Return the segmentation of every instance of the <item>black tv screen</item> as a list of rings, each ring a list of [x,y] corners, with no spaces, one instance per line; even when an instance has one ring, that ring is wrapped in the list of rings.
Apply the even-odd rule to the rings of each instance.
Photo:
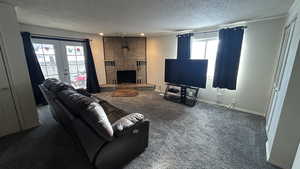
[[[208,61],[209,60],[184,60],[166,59],[165,62],[165,82],[171,83],[174,84],[184,85],[202,88],[206,88],[207,69]]]

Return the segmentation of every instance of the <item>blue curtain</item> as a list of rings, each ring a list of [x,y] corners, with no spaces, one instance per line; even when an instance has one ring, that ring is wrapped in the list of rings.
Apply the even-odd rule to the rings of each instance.
[[[186,60],[190,59],[191,51],[191,46],[190,48],[191,42],[191,36],[194,34],[190,33],[188,34],[178,35],[177,38],[178,36],[177,52],[177,59],[180,60]]]
[[[237,28],[224,29],[220,30],[219,33],[219,43],[216,61],[215,68],[213,87],[218,88],[223,88],[233,90],[237,89],[236,88],[236,84],[239,66],[240,57],[243,38],[244,32],[244,27],[235,27]]]
[[[39,88],[39,85],[43,83],[45,79],[44,77],[40,66],[36,55],[31,41],[31,34],[28,32],[21,32],[21,34],[23,41],[25,55],[30,78],[34,96],[35,97],[35,101],[37,105],[43,104],[47,104],[47,103],[42,94]]]
[[[85,39],[86,49],[86,63],[87,81],[87,91],[91,93],[95,93],[100,92],[100,87],[98,81],[95,67],[92,53],[90,45],[90,41],[89,39]]]

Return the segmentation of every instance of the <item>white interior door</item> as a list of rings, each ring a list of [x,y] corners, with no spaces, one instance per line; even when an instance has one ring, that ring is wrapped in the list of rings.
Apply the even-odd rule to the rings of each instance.
[[[4,63],[4,57],[3,59],[4,54],[3,51],[0,45],[0,137],[9,134],[14,133],[21,130],[20,123],[19,125],[18,117],[16,109],[12,95],[7,75],[7,70]]]
[[[282,40],[280,52],[278,61],[275,74],[273,88],[272,87],[271,101],[269,105],[267,117],[267,122],[266,129],[267,133],[269,133],[270,127],[273,119],[275,115],[274,112],[278,99],[278,93],[280,92],[282,83],[283,76],[287,60],[289,54],[291,41],[293,36],[294,29],[296,21],[297,20],[294,20],[288,25],[284,28],[283,36],[283,40]]]
[[[70,84],[76,88],[86,88],[86,79],[85,56],[86,56],[85,51],[86,51],[84,43],[80,42],[74,42],[54,40],[36,39],[32,39],[33,43],[36,54],[44,75],[46,79],[49,78],[56,78],[62,81]]]

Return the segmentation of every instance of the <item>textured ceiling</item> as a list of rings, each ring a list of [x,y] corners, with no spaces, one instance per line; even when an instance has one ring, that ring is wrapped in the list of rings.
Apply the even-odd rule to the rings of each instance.
[[[132,34],[142,32],[149,34],[173,31],[177,29],[192,29],[213,26],[226,23],[248,19],[260,18],[279,15],[286,13],[294,0],[14,0],[17,4],[17,13],[19,21],[23,23],[83,32],[92,33],[104,32],[106,34],[124,33]]]

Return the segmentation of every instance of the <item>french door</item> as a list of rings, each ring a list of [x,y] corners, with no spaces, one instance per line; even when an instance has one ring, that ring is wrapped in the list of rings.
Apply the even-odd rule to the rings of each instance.
[[[85,51],[86,51],[84,43],[80,42],[73,42],[56,40],[40,39],[32,39],[33,44],[35,52],[45,78],[55,78],[70,84],[76,88],[86,88],[86,78],[85,57],[86,56]]]

